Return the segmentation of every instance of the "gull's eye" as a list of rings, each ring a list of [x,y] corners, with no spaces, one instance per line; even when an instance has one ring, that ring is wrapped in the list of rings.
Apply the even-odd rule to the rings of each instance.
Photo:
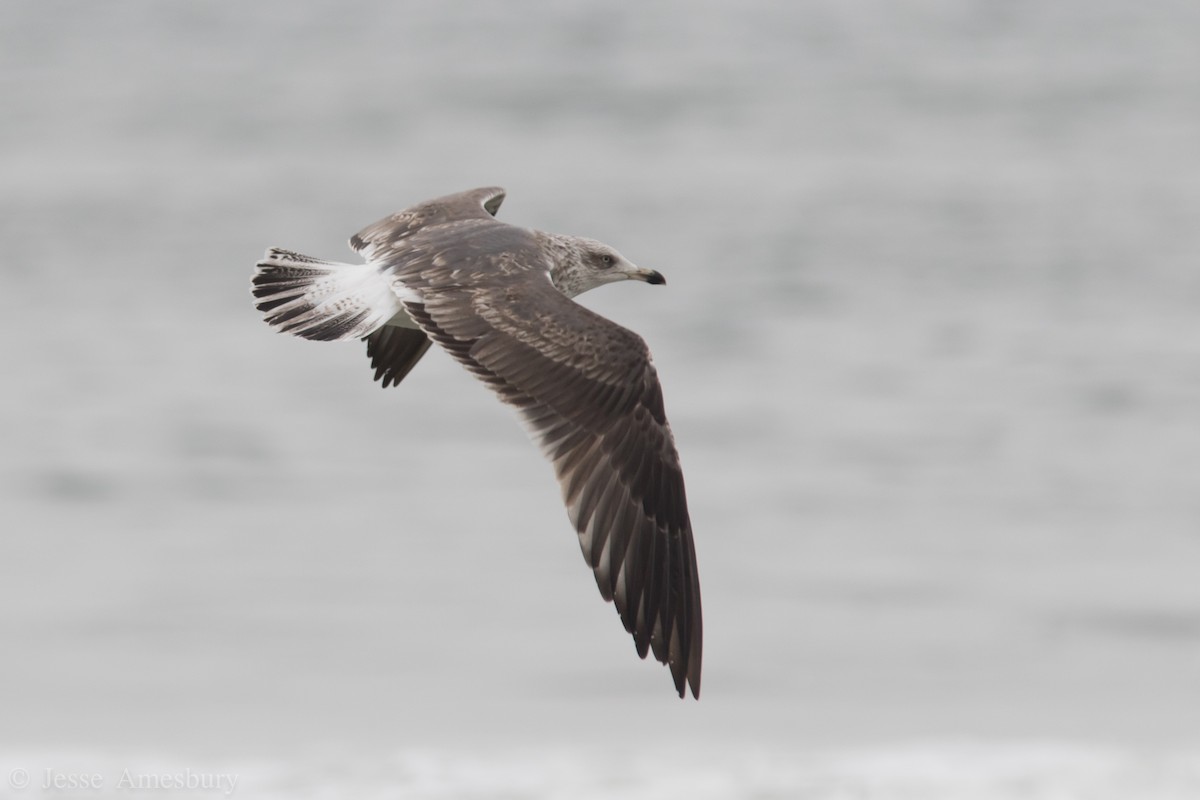
[[[614,266],[616,262],[614,257],[610,254],[603,254],[600,260],[602,268],[610,268]]]

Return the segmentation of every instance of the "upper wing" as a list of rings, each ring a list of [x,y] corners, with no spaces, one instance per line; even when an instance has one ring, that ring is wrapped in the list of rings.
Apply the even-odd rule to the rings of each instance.
[[[351,248],[360,253],[369,261],[374,260],[373,255],[393,248],[399,242],[425,227],[461,220],[481,219],[491,220],[497,212],[506,194],[504,189],[497,187],[485,187],[458,193],[431,200],[393,214],[363,229],[349,239]]]
[[[567,509],[603,597],[613,601],[642,658],[652,649],[657,660],[668,665],[681,698],[687,685],[698,698],[701,671],[702,627],[698,572],[679,459],[665,415],[660,385],[645,343],[637,335],[571,301],[553,287],[542,272],[534,270],[484,285],[425,286],[422,303],[406,303],[409,313],[425,332],[517,410],[555,468]]]
[[[378,268],[390,271],[395,263],[404,261],[411,255],[410,238],[422,230],[453,222],[469,221],[477,225],[489,223],[500,225],[493,218],[505,196],[504,189],[497,187],[485,187],[434,199],[393,214],[365,228],[350,239],[350,246]],[[422,331],[385,325],[366,337],[368,355],[375,370],[375,378],[382,381],[382,386],[398,385],[429,348],[430,341]]]

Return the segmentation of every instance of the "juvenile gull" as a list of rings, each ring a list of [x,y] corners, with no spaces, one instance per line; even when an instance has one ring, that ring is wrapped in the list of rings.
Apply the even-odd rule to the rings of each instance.
[[[277,330],[317,341],[364,338],[376,377],[384,387],[399,384],[435,341],[517,412],[554,467],[569,516],[604,600],[613,602],[642,659],[652,650],[656,659],[669,666],[679,697],[699,695],[702,645],[701,602],[694,546],[679,459],[665,413],[660,385],[647,346],[639,336],[574,302],[571,298],[597,286],[626,279],[665,284],[661,273],[636,267],[612,248],[591,239],[519,228],[494,219],[506,193],[495,187],[471,190],[422,203],[381,220],[351,237],[350,244],[367,262],[357,265],[329,262],[281,249],[269,249],[253,277],[253,296],[267,323]]]

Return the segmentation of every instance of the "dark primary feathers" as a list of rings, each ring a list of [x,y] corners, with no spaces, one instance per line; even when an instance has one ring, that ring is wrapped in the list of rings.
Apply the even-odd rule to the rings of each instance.
[[[368,357],[371,361],[371,365],[375,370],[374,379],[381,382],[382,387],[386,388],[390,385],[398,385],[402,381],[430,347],[432,341],[421,330],[391,326],[384,326],[366,337]]]

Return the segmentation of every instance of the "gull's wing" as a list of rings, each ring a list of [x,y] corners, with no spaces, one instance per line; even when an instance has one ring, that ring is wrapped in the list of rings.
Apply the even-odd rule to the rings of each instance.
[[[365,228],[350,239],[350,246],[381,269],[395,258],[397,251],[406,251],[409,237],[424,229],[455,222],[485,220],[497,224],[493,219],[505,196],[505,191],[498,187],[486,187],[462,192],[428,201],[393,214]],[[399,384],[426,352],[431,342],[421,330],[385,325],[363,339],[367,342],[367,354],[375,371],[375,379],[381,381],[384,388]]]
[[[381,387],[386,388],[390,385],[398,385],[407,375],[430,347],[431,341],[421,330],[410,328],[385,325],[363,339],[367,342],[367,354],[375,371],[374,379],[381,382]]]
[[[699,697],[702,644],[701,602],[695,552],[679,459],[664,411],[661,388],[643,339],[567,298],[552,286],[543,268],[518,271],[484,270],[467,275],[444,268],[422,269],[415,263],[395,268],[420,286],[423,301],[404,304],[423,330],[517,410],[555,468],[567,509],[603,597],[614,603],[642,658],[651,649],[657,660],[668,665],[681,698],[688,686]],[[450,245],[438,260],[429,252],[416,262],[463,263],[450,257],[458,246]],[[539,254],[525,250],[520,260],[538,259]],[[505,252],[511,266],[512,251]]]
[[[360,253],[369,261],[384,260],[387,252],[395,248],[398,243],[424,228],[462,220],[491,220],[497,212],[506,195],[505,190],[499,187],[486,187],[465,191],[428,201],[393,214],[363,229],[349,239],[351,248]]]

